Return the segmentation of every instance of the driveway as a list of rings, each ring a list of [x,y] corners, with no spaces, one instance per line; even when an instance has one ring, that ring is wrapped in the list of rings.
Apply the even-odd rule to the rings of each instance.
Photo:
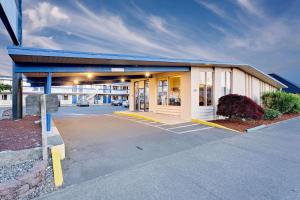
[[[44,199],[163,199],[255,199],[300,199],[300,118],[288,121],[254,132],[241,135],[224,131],[219,129],[206,129],[198,128],[198,131],[186,132],[181,134],[168,131],[169,128],[154,127],[150,124],[146,124],[142,121],[135,122],[128,118],[122,118],[108,115],[58,119],[56,121],[59,129],[63,134],[67,148],[67,157],[63,162],[65,188],[41,198]]]
[[[89,116],[106,114],[111,113],[115,111],[123,111],[128,109],[121,106],[101,105],[92,105],[88,107],[67,106],[63,106],[59,108],[58,112],[57,112],[52,115],[56,118],[64,118],[68,117],[68,118],[72,117]]]

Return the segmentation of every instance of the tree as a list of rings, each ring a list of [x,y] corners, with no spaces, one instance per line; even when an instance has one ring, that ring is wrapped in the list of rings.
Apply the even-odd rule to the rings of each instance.
[[[0,93],[7,90],[10,91],[11,90],[11,86],[9,85],[0,83]]]

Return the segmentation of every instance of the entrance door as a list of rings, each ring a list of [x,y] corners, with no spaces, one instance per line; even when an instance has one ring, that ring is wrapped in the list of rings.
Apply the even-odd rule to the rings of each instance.
[[[148,111],[149,109],[149,82],[148,80],[144,80],[142,81],[138,81],[134,83],[134,87],[135,105],[135,110],[138,111]]]

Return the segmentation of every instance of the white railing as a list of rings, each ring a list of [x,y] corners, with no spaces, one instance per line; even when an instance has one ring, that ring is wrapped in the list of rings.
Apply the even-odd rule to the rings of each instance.
[[[120,95],[124,95],[129,94],[129,90],[123,90],[105,89],[87,88],[80,88],[62,87],[52,87],[52,89],[51,89],[53,94],[103,94]],[[44,88],[42,87],[35,87],[35,88],[27,86],[24,86],[23,88],[23,92],[28,93],[42,93],[44,92]]]

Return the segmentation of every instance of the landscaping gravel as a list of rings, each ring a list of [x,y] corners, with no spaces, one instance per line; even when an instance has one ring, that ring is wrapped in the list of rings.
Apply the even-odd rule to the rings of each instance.
[[[49,150],[48,159],[48,165],[46,171],[44,180],[42,185],[38,188],[32,194],[28,196],[23,200],[28,200],[36,198],[45,194],[48,193],[55,191],[57,188],[55,187],[53,174],[52,161],[51,155]]]
[[[33,167],[34,163],[38,160],[30,160],[19,164],[8,166],[1,166],[0,169],[0,183],[8,181],[24,174],[30,170]]]

